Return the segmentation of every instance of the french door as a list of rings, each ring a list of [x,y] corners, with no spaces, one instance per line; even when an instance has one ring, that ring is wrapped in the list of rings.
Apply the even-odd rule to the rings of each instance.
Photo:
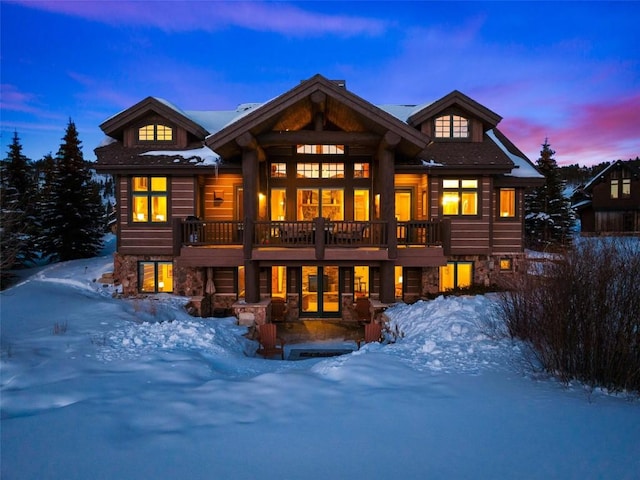
[[[303,266],[301,269],[302,277],[301,300],[301,316],[308,317],[338,316],[340,312],[339,270],[339,266]]]

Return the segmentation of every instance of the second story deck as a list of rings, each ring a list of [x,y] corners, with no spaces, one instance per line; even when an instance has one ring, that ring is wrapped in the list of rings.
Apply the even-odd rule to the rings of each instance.
[[[191,265],[227,264],[234,265],[245,260],[284,261],[331,261],[364,260],[369,261],[399,259],[399,264],[431,265],[434,261],[441,264],[449,243],[449,223],[445,220],[419,220],[402,222],[366,221],[333,221],[319,217],[311,221],[214,221],[184,220],[176,223],[175,232],[181,263]]]

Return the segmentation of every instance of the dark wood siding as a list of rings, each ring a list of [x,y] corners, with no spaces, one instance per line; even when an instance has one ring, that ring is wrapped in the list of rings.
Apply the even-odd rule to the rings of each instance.
[[[237,188],[242,186],[242,176],[239,174],[220,174],[218,177],[212,176],[205,178],[204,184],[203,207],[201,211],[204,212],[203,216],[205,220],[232,220],[237,219],[236,200],[236,192]]]
[[[119,230],[119,252],[125,254],[150,255],[171,255],[173,251],[173,229],[171,225],[171,218],[184,218],[194,213],[194,181],[192,177],[170,177],[169,198],[168,204],[169,208],[169,224],[158,225],[146,224],[133,224],[130,220],[130,177],[123,177],[119,179],[120,205]]]

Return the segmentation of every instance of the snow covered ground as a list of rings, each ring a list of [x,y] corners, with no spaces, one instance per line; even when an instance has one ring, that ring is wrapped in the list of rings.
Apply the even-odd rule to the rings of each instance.
[[[246,331],[229,319],[195,319],[182,311],[183,298],[161,297],[155,300],[113,300],[110,289],[93,281],[112,268],[111,256],[56,264],[38,269],[12,288],[1,293],[1,476],[3,480],[32,479],[332,479],[355,478],[378,479],[507,479],[594,478],[637,479],[640,471],[640,402],[634,396],[613,396],[576,385],[566,386],[534,370],[522,345],[493,335],[497,327],[488,327],[493,301],[490,296],[442,298],[409,306],[401,304],[387,311],[399,338],[393,345],[370,344],[345,356],[297,361],[264,360],[253,356],[257,345],[241,336]]]

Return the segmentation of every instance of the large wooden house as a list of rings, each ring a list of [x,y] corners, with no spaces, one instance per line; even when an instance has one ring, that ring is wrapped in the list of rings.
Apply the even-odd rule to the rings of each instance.
[[[109,141],[96,149],[98,170],[114,175],[117,190],[118,238],[113,272],[125,295],[168,292],[197,299],[212,298],[216,308],[253,312],[257,318],[268,320],[271,303],[285,301],[287,319],[349,317],[354,298],[363,295],[382,303],[412,302],[427,294],[475,284],[488,285],[518,270],[523,256],[523,190],[544,180],[529,160],[496,128],[502,117],[456,90],[434,102],[420,106],[398,105],[375,106],[346,89],[345,83],[316,75],[266,103],[241,105],[236,111],[184,111],[161,99],[150,97],[106,120],[101,126]]]
[[[573,206],[580,218],[582,235],[621,235],[640,234],[640,159],[625,161],[617,160],[591,179],[573,195]]]

